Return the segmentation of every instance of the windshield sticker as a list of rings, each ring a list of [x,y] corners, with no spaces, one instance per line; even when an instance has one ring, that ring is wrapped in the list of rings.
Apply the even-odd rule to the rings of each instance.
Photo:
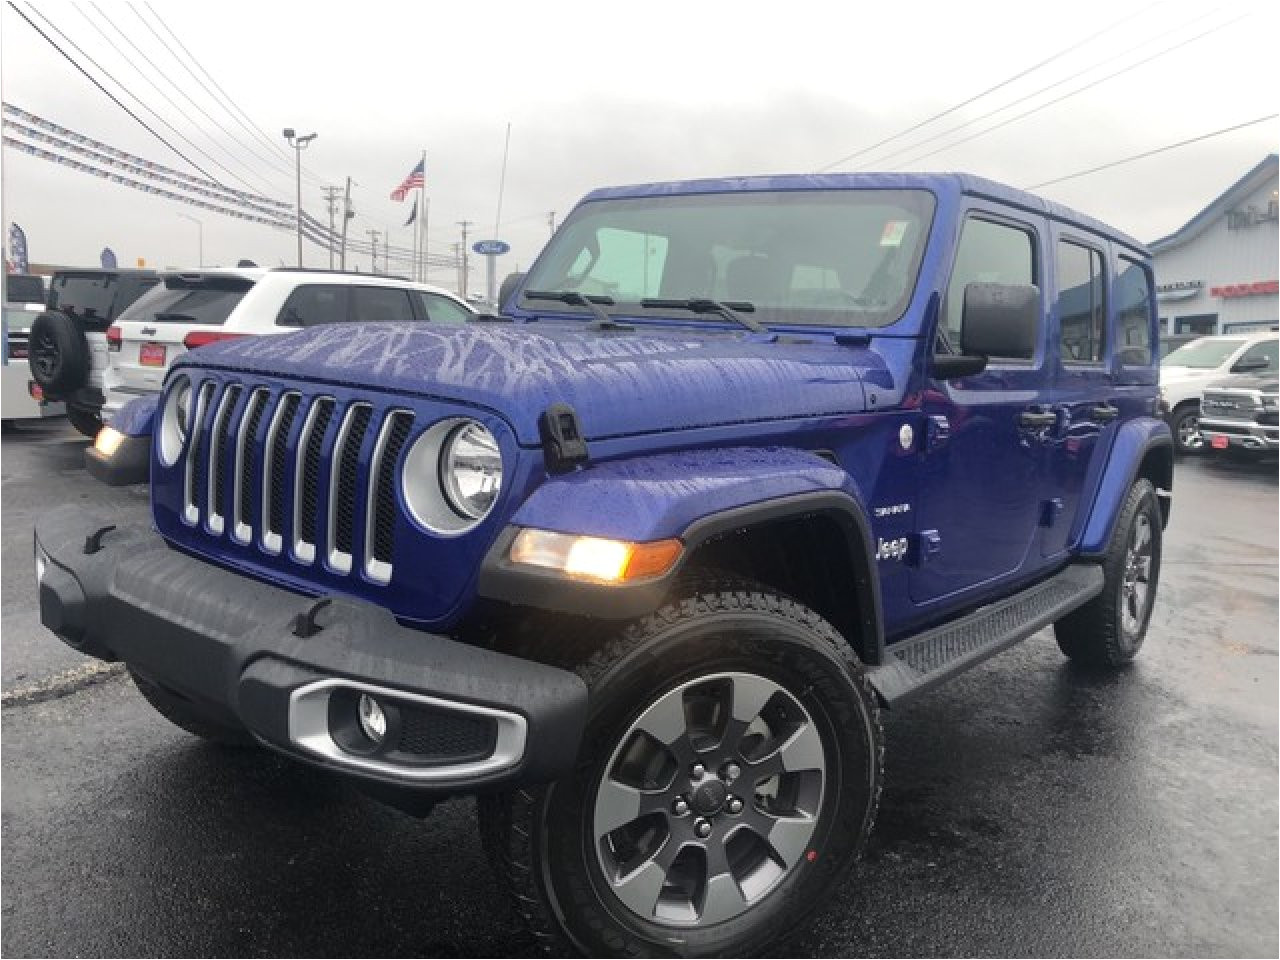
[[[908,221],[895,220],[886,222],[879,245],[883,247],[897,247],[901,246],[909,225]]]

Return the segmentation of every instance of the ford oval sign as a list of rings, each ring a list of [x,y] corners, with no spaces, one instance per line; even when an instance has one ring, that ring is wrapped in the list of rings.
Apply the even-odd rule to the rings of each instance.
[[[511,250],[509,244],[503,241],[497,240],[490,240],[486,241],[478,241],[473,244],[473,251],[478,254],[483,255],[500,255],[508,253]]]

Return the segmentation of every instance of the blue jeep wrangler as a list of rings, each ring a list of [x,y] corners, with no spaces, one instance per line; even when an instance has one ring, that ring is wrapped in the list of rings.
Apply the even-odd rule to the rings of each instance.
[[[754,953],[794,928],[834,890],[868,840],[884,780],[881,714],[1051,624],[1064,655],[1090,668],[1120,668],[1141,648],[1155,596],[1172,482],[1171,432],[1157,415],[1156,312],[1149,256],[1133,238],[1054,203],[969,175],[760,176],[596,190],[567,218],[527,275],[508,278],[501,313],[461,327],[325,326],[283,337],[233,341],[190,354],[172,369],[151,423],[122,416],[122,430],[152,434],[152,528],[119,524],[73,505],[44,515],[34,533],[42,622],[79,651],[126,663],[143,697],[177,725],[209,739],[258,743],[349,777],[385,800],[421,812],[444,795],[476,793],[485,846],[520,913],[546,942],[595,954]]]

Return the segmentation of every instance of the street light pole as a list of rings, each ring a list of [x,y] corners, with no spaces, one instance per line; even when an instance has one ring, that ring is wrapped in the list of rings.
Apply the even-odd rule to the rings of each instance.
[[[189,220],[197,225],[198,229],[198,267],[203,268],[203,224],[201,220],[187,214],[181,213],[177,213],[179,217]]]
[[[298,266],[302,268],[303,262],[302,239],[301,177],[301,152],[319,135],[314,132],[303,136],[296,136],[294,128],[285,128],[282,135],[295,151],[296,165],[296,222],[297,226]]]

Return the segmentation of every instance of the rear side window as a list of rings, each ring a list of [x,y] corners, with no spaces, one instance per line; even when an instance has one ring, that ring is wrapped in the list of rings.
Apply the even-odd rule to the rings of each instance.
[[[277,325],[284,326],[302,327],[345,322],[348,318],[349,287],[345,285],[325,284],[308,284],[297,287],[285,302],[277,318]]]
[[[378,323],[413,322],[415,318],[408,290],[386,287],[355,287],[352,294],[353,300],[353,321],[361,323]]]
[[[945,303],[946,338],[957,351],[962,340],[962,319],[965,287],[970,283],[979,282],[1028,285],[1037,283],[1035,267],[1034,237],[1028,230],[979,218],[971,218],[965,223],[958,248]]]
[[[418,292],[420,301],[429,320],[434,323],[452,325],[463,325],[471,318],[472,314],[468,309],[447,297],[424,292]]]
[[[1102,255],[1098,251],[1063,239],[1057,243],[1058,312],[1060,321],[1061,360],[1067,364],[1100,364],[1104,360],[1106,316]]]
[[[119,322],[171,323],[210,325],[222,325],[252,286],[252,281],[238,278],[219,278],[205,283],[177,279],[169,280],[163,285],[153,287],[120,315]]]
[[[1152,348],[1151,335],[1154,299],[1151,274],[1145,265],[1122,255],[1118,261],[1118,269],[1114,286],[1116,318],[1116,354],[1122,364],[1128,366],[1146,366],[1152,363]]]

